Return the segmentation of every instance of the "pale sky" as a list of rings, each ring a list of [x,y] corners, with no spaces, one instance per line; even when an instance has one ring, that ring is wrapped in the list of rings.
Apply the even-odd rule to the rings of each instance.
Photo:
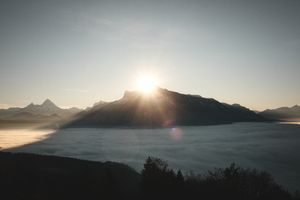
[[[126,89],[135,89],[138,77],[144,74],[151,74],[157,78],[161,87],[184,93],[196,94],[206,97],[210,97],[226,103],[238,103],[255,110],[300,104],[300,0],[210,0],[178,1],[174,0],[148,1],[139,0],[133,1],[122,0],[118,1],[89,1],[3,0],[0,4],[0,107],[25,106],[31,102],[40,103],[48,97],[58,105],[64,107],[87,107],[100,100],[110,101],[121,98]]]

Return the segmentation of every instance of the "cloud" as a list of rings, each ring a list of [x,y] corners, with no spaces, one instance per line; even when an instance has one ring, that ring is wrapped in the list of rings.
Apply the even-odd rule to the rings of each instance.
[[[296,152],[300,151],[299,140],[299,126],[289,125],[291,126],[269,123],[237,123],[229,125],[189,127],[178,127],[174,129],[124,129],[120,128],[116,129],[94,129],[86,128],[58,130],[43,141],[25,145],[15,149],[10,149],[10,151],[26,152],[79,158],[88,160],[103,161],[107,160],[125,163],[140,171],[144,161],[147,156],[154,156],[168,161],[170,167],[177,169],[181,169],[185,172],[193,171],[197,173],[205,172],[217,166],[222,167],[228,166],[231,162],[235,162],[244,167],[254,167],[259,169],[266,170],[273,174],[276,180],[280,183],[288,187],[297,189],[300,184],[300,158]]]

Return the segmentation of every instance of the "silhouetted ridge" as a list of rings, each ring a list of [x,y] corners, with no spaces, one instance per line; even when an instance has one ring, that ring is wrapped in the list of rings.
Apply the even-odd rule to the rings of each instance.
[[[121,199],[121,197],[125,199],[136,199],[138,192],[138,184],[140,179],[140,175],[128,166],[120,163],[108,162],[99,162],[87,161],[69,158],[21,153],[16,154],[0,152],[0,177],[1,199],[14,200],[33,200],[42,199],[49,200],[53,199],[58,200],[65,200],[70,199],[75,200],[92,199]]]
[[[241,106],[224,104],[210,98],[206,98],[196,95],[183,94],[156,87],[156,90],[151,94],[145,94],[139,91],[126,91],[121,99],[113,102],[103,104],[100,106],[95,106],[87,111],[78,114],[75,120],[66,125],[66,127],[101,127],[120,126],[143,127],[165,127],[177,125],[195,125],[218,124],[237,122],[253,122],[264,121],[265,119],[254,112]]]
[[[263,116],[270,119],[277,120],[295,121],[299,121],[300,119],[300,106],[296,105],[295,106],[289,107],[282,107],[275,109],[268,109],[260,113]]]

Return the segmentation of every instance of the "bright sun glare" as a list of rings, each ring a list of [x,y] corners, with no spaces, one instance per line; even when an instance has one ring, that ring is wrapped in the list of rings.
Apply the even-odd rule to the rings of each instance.
[[[139,90],[146,94],[149,94],[153,92],[156,86],[157,82],[155,78],[151,76],[147,75],[148,76],[144,76],[140,78],[138,82],[138,86]]]

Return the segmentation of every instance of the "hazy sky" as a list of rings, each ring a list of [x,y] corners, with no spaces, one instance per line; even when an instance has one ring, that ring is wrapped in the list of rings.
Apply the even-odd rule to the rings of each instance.
[[[40,103],[48,97],[60,106],[72,106],[87,107],[100,100],[112,100],[120,98],[126,89],[134,89],[137,77],[144,73],[150,73],[157,77],[161,87],[184,93],[198,94],[207,97],[211,97],[223,102],[240,104],[258,110],[283,106],[291,106],[300,102],[300,0],[213,0],[177,1],[173,0],[149,1],[111,1],[81,1],[3,0],[0,4],[0,107],[15,106],[23,106],[31,102]]]

